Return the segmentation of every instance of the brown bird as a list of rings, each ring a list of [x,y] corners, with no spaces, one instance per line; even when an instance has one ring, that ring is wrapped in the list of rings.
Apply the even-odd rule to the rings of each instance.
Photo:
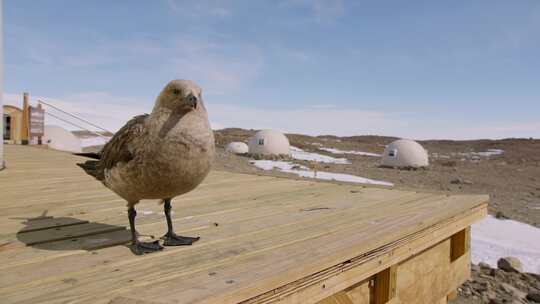
[[[190,245],[200,237],[187,237],[176,235],[173,229],[171,217],[171,199],[195,189],[209,173],[215,152],[214,137],[203,101],[201,88],[190,80],[173,80],[167,84],[158,96],[152,113],[134,117],[112,137],[99,154],[93,155],[100,160],[92,160],[77,164],[88,174],[94,177],[127,201],[128,215],[132,237],[131,250],[138,255],[164,249],[158,242],[143,242],[138,240],[135,224],[136,213],[135,206],[141,199],[161,199],[164,204],[164,212],[166,217],[168,231],[163,237],[165,246]]]

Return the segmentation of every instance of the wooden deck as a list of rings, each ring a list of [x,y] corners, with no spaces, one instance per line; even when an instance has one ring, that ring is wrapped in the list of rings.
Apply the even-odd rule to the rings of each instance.
[[[453,244],[466,239],[468,226],[486,214],[487,196],[445,195],[239,174],[215,171],[194,191],[173,201],[173,220],[179,234],[200,236],[201,240],[189,247],[167,247],[162,252],[135,257],[125,245],[129,240],[125,202],[74,165],[81,158],[65,153],[32,147],[5,145],[7,169],[0,172],[0,303],[275,303],[363,303],[350,293],[344,295],[350,302],[338,300],[345,289],[374,277],[379,287],[393,275],[392,266],[412,259],[429,248],[451,251],[457,260],[467,250]],[[161,206],[151,201],[138,204],[137,228],[141,234],[159,237],[166,231],[166,225]],[[462,267],[454,269],[445,265],[443,279],[451,282],[454,289],[468,274],[468,255],[463,255]],[[410,299],[434,290],[437,286],[415,283],[414,292],[408,289]],[[411,284],[405,275],[397,277],[400,284]],[[402,303],[407,303],[407,291],[400,291]],[[439,291],[444,295],[452,291],[442,284]],[[434,269],[439,266],[424,264],[421,269]],[[450,261],[451,257],[444,252],[442,259]]]

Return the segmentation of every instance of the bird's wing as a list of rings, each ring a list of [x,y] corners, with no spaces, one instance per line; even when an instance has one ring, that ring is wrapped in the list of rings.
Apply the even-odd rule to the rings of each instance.
[[[94,159],[98,160],[101,159],[101,151],[98,153],[92,152],[74,153],[73,154],[73,155],[85,157]]]
[[[143,114],[135,117],[128,121],[111,139],[103,148],[99,168],[103,173],[105,169],[110,169],[120,162],[128,162],[134,157],[128,147],[128,144],[143,134],[144,130],[144,122],[149,116],[149,114]]]

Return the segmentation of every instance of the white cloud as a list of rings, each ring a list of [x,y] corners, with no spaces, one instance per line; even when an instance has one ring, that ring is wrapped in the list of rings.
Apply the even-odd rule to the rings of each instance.
[[[239,45],[219,44],[190,39],[187,39],[177,42],[174,46],[163,51],[170,59],[167,68],[172,72],[180,71],[184,74],[186,74],[206,88],[206,94],[220,95],[230,91],[235,91],[254,80],[260,75],[264,65],[264,59],[262,50],[254,46],[246,45]]]
[[[317,109],[331,109],[336,108],[336,105],[332,104],[316,104],[312,105],[308,105],[308,108]]]
[[[332,22],[334,21],[345,13],[345,6],[344,1],[340,0],[287,0],[281,5],[296,7],[303,7],[308,8],[319,21],[324,22]]]
[[[193,3],[193,5],[184,1],[174,0],[167,0],[167,5],[173,12],[197,18],[198,17],[206,16],[210,16],[222,18],[228,17],[232,15],[232,11],[230,6],[226,5],[225,1],[207,0],[200,0]]]
[[[267,109],[255,108],[224,104],[208,104],[207,106],[212,120],[218,122],[223,126],[228,127],[237,127],[253,129],[265,129],[270,128],[292,133],[298,133],[314,135],[329,134],[343,135],[366,134],[380,134],[381,132],[390,133],[392,128],[402,125],[398,122],[391,122],[384,114],[377,112],[366,111],[351,109],[338,109],[314,108],[291,110]]]
[[[55,37],[44,38],[26,29],[19,29],[11,34],[13,40],[16,35],[22,57],[29,58],[22,65],[10,65],[10,69],[23,68],[29,72],[48,71],[62,69],[63,74],[87,74],[96,70],[104,77],[118,77],[116,71],[122,72],[127,70],[144,75],[152,74],[153,79],[174,79],[186,75],[204,87],[207,94],[227,94],[248,85],[262,74],[265,58],[263,49],[253,44],[236,42],[209,31],[198,33],[179,32],[166,39],[159,39],[142,36],[134,38],[112,39],[97,34],[90,39],[93,43],[74,48]],[[121,66],[126,68],[111,71],[110,66]],[[226,14],[220,8],[221,14]],[[105,68],[105,74],[101,68]]]

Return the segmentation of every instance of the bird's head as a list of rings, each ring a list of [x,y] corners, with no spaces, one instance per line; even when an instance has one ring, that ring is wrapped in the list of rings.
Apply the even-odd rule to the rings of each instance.
[[[167,108],[175,112],[187,112],[196,110],[203,107],[202,100],[202,89],[190,80],[171,80],[164,88],[160,94],[157,101],[156,106],[160,108]]]

